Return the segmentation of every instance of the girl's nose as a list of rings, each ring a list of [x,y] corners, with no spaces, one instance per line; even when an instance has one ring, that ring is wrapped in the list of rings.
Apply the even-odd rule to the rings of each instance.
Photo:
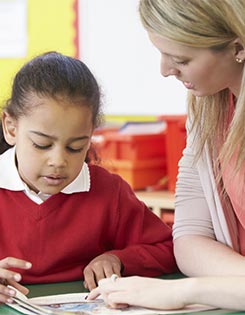
[[[160,71],[162,76],[166,77],[170,76],[174,76],[178,75],[180,71],[173,65],[170,61],[163,58],[161,58],[161,67]]]
[[[66,152],[64,152],[64,150],[59,149],[55,149],[54,151],[53,149],[51,153],[50,151],[50,155],[48,161],[48,165],[53,167],[60,168],[65,167],[67,164]]]

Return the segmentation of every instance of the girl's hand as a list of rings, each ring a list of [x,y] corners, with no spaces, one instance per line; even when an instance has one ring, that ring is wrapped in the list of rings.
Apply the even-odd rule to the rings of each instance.
[[[121,275],[121,271],[122,265],[120,259],[116,256],[112,254],[103,254],[95,258],[85,267],[84,272],[84,284],[85,288],[89,289],[90,291],[96,287],[99,281],[99,280],[110,277],[112,274],[116,274],[119,276]]]
[[[7,269],[11,268],[28,269],[32,267],[31,263],[24,260],[19,259],[11,257],[8,257],[1,260],[0,261],[0,303],[11,303],[13,302],[12,297],[15,296],[15,292],[7,287],[8,284],[14,287],[24,294],[26,295],[29,291],[28,289],[18,283],[21,279],[21,274]]]

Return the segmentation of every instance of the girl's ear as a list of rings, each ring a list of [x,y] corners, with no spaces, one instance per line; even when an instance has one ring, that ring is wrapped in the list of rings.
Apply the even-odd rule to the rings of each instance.
[[[11,146],[16,144],[16,135],[17,125],[17,121],[6,112],[4,111],[2,114],[2,125],[4,137],[6,142]]]
[[[238,38],[233,41],[234,47],[234,56],[236,60],[241,60],[242,63],[245,59],[245,47],[241,40]]]

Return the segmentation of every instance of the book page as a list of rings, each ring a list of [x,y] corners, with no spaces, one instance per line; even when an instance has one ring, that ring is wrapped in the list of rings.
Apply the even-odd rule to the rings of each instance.
[[[182,309],[174,310],[166,310],[166,311],[150,309],[147,308],[130,306],[126,308],[122,309],[113,309],[106,306],[102,298],[98,298],[92,301],[91,300],[87,301],[85,298],[87,295],[87,293],[83,293],[65,294],[46,296],[33,298],[28,299],[28,298],[19,292],[18,291],[16,302],[15,304],[8,304],[9,306],[14,308],[20,312],[24,314],[32,315],[33,314],[43,315],[48,314],[61,315],[70,314],[97,315],[101,314],[106,315],[114,314],[131,315],[139,315],[162,314],[179,314],[202,311],[214,309],[214,307],[202,305],[189,305]],[[33,309],[30,307],[33,306]]]

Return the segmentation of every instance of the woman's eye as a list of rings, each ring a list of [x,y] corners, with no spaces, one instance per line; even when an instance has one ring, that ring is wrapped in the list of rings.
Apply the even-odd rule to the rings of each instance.
[[[52,146],[50,145],[39,145],[33,142],[34,143],[32,143],[35,148],[42,150],[48,149]]]
[[[187,65],[188,63],[188,61],[174,61],[176,64],[181,65]]]

